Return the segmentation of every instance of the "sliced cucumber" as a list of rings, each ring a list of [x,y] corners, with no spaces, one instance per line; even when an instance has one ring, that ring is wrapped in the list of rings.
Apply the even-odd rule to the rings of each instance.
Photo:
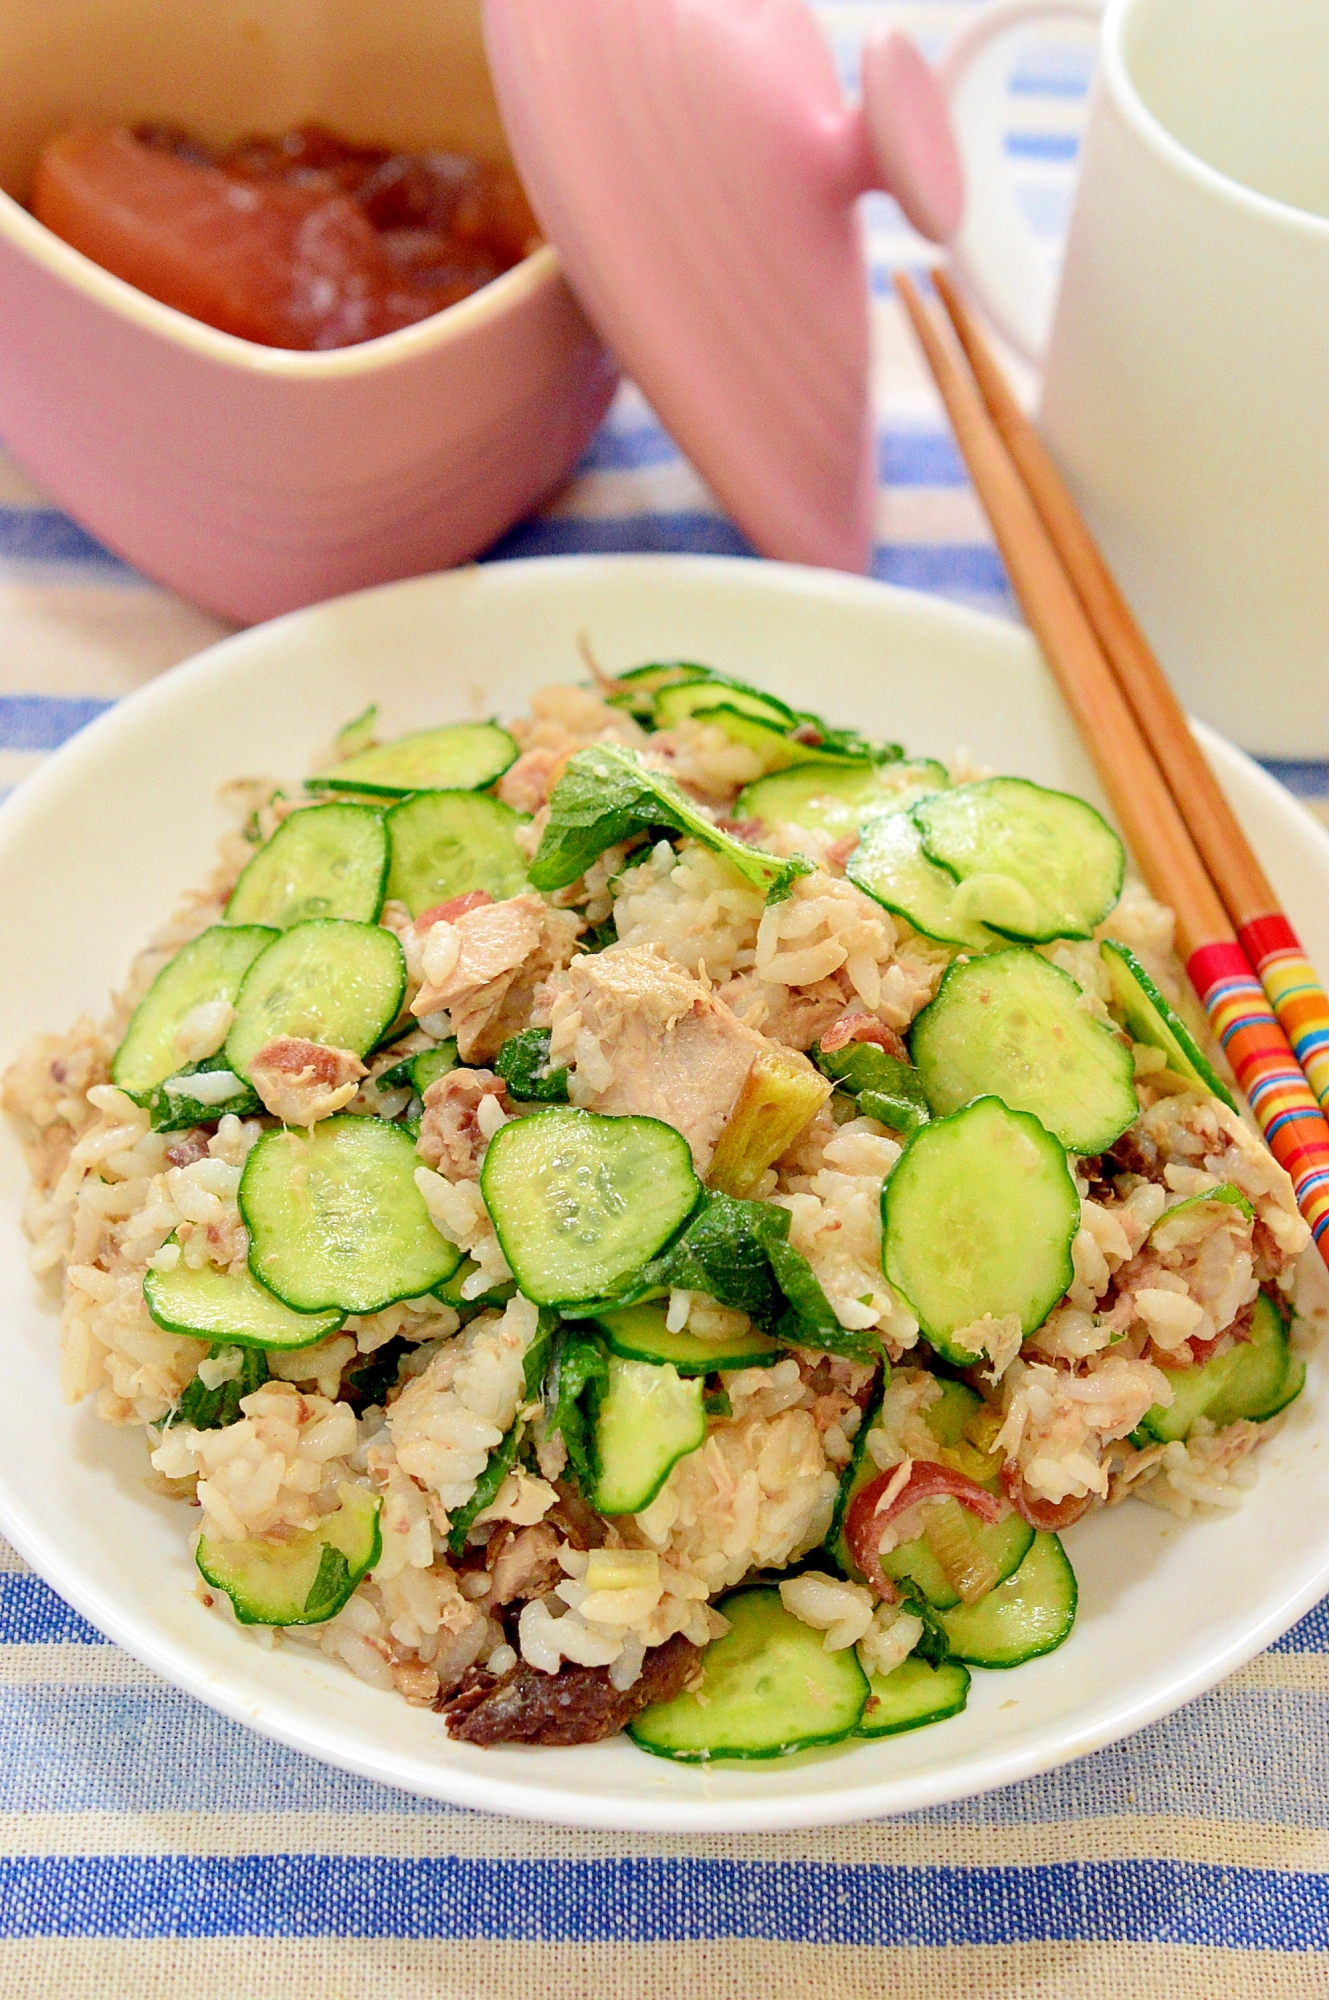
[[[513,836],[526,817],[493,798],[462,790],[422,790],[389,810],[386,821],[392,851],[386,894],[407,907],[413,916],[475,889],[485,889],[497,902],[519,894],[527,888],[526,861]]]
[[[953,1336],[988,1313],[997,1319],[1015,1313],[1026,1337],[1038,1328],[1074,1280],[1071,1244],[1080,1224],[1080,1198],[1062,1145],[1030,1114],[1010,1110],[995,1096],[984,1096],[949,1116],[925,1126],[911,1138],[883,1190],[883,1266],[889,1281],[906,1297],[930,1343],[953,1364],[966,1367],[976,1359]]]
[[[966,1441],[966,1427],[982,1405],[982,1398],[966,1384],[951,1378],[942,1378],[939,1383],[940,1395],[924,1412],[924,1420],[941,1446],[953,1449]]]
[[[676,680],[658,687],[654,702],[654,724],[659,729],[672,728],[685,719],[706,710],[705,721],[718,720],[708,712],[723,706],[733,715],[755,718],[782,733],[797,726],[798,718],[794,711],[782,701],[742,682],[712,674],[703,679]]]
[[[599,1314],[596,1322],[605,1335],[612,1352],[626,1358],[673,1366],[681,1376],[703,1376],[712,1372],[767,1365],[779,1359],[787,1350],[752,1325],[744,1333],[704,1339],[686,1330],[670,1331],[665,1303],[642,1303]]]
[[[1201,1416],[1219,1428],[1238,1420],[1267,1421],[1294,1400],[1304,1386],[1305,1364],[1292,1353],[1282,1315],[1265,1293],[1256,1299],[1249,1338],[1200,1365],[1182,1369],[1161,1369],[1173,1390],[1172,1404],[1152,1406],[1131,1438],[1137,1445],[1186,1439]]]
[[[836,839],[847,838],[871,820],[907,810],[920,799],[949,786],[946,768],[933,760],[902,760],[876,763],[864,758],[832,764],[801,765],[754,780],[740,793],[732,813],[736,820],[758,819],[765,826],[793,825],[822,832]]]
[[[1133,1040],[1161,1050],[1168,1058],[1168,1068],[1198,1089],[1215,1097],[1235,1111],[1235,1100],[1199,1048],[1187,1027],[1169,1004],[1130,949],[1113,938],[1100,943],[1100,953],[1109,975],[1113,1002]]]
[[[657,1495],[677,1460],[700,1447],[705,1439],[704,1381],[700,1376],[682,1377],[672,1365],[657,1365],[609,1353],[607,1381],[597,1400],[593,1447],[595,1482],[589,1497],[596,1510],[605,1515],[632,1514],[646,1507]]]
[[[464,1316],[473,1316],[481,1310],[507,1303],[516,1293],[516,1283],[507,1281],[484,1293],[474,1296],[465,1296],[462,1289],[465,1283],[480,1267],[475,1261],[467,1256],[453,1273],[440,1284],[434,1287],[434,1296],[452,1307]]]
[[[1074,1572],[1057,1536],[1039,1531],[1017,1571],[973,1606],[960,1606],[939,1615],[954,1655],[968,1664],[991,1668],[1011,1668],[1055,1650],[1069,1635],[1074,1622],[1078,1593]]]
[[[971,1679],[968,1669],[958,1660],[948,1659],[935,1666],[913,1654],[886,1676],[872,1675],[869,1679],[869,1696],[854,1735],[867,1738],[897,1734],[949,1718],[964,1710]]]
[[[969,878],[999,878],[1019,890],[1004,917],[993,906],[980,912],[991,926],[1020,941],[1046,942],[1058,937],[1088,938],[1118,900],[1124,875],[1124,848],[1102,816],[1081,799],[1016,778],[995,777],[962,786],[922,801],[914,810],[927,856],[963,883]]]
[[[944,1116],[985,1092],[998,1096],[1010,1109],[1031,1113],[1071,1151],[1088,1156],[1104,1151],[1139,1115],[1131,1051],[1114,1032],[1085,1011],[1077,982],[1030,948],[1014,948],[950,966],[935,997],[913,1023],[909,1043],[931,1111]]]
[[[432,1082],[456,1067],[459,1059],[455,1037],[407,1058],[379,1076],[377,1082],[380,1091],[408,1084],[421,1099]]]
[[[713,669],[693,663],[673,662],[669,663],[649,663],[615,676],[618,687],[605,697],[609,705],[623,709],[648,722],[654,717],[656,693],[664,687],[683,682],[714,680]]]
[[[975,910],[969,909],[953,878],[928,858],[923,849],[922,834],[911,810],[868,821],[845,870],[850,882],[907,922],[915,929],[937,941],[960,946],[974,953],[996,948],[1003,941],[980,921]]]
[[[516,759],[519,747],[509,733],[492,722],[454,724],[408,734],[361,752],[306,781],[312,791],[347,791],[398,798],[424,790],[480,790],[492,784]]]
[[[251,963],[277,938],[277,931],[268,927],[219,925],[210,928],[183,946],[158,974],[134,1012],[111,1064],[110,1078],[115,1085],[137,1099],[151,1094],[157,1086],[188,1068],[177,1045],[175,1035],[197,1006],[218,1000],[233,1005]]]
[[[343,1482],[339,1488],[339,1507],[316,1527],[279,1542],[252,1537],[239,1543],[203,1535],[196,1550],[196,1564],[207,1582],[229,1595],[239,1623],[297,1627],[325,1622],[343,1608],[366,1573],[379,1561],[382,1550],[379,1517],[382,1503],[362,1488]]]
[[[142,1288],[151,1318],[165,1330],[218,1344],[290,1351],[309,1346],[337,1331],[346,1317],[339,1308],[319,1313],[296,1313],[255,1281],[248,1271],[228,1271],[209,1264],[194,1270],[181,1261],[172,1271],[147,1270]]]
[[[238,993],[234,1020],[224,1049],[227,1062],[236,1074],[247,1077],[255,1056],[276,1037],[296,1037],[364,1056],[398,1015],[405,989],[406,969],[401,947],[393,933],[381,926],[338,919],[317,919],[289,928],[254,961]]]
[[[931,1606],[944,1611],[960,1605],[960,1595],[952,1585],[925,1534],[899,1546],[881,1559],[884,1572],[897,1583],[911,1582]],[[1022,1563],[1033,1540],[1033,1529],[1014,1511],[1004,1519],[990,1525],[970,1516],[967,1523],[974,1542],[995,1568],[994,1588],[1015,1573]]]
[[[553,1106],[503,1125],[488,1146],[480,1186],[505,1255],[523,1294],[539,1305],[560,1305],[614,1297],[647,1261],[665,1247],[690,1214],[701,1192],[686,1139],[663,1121],[637,1116],[610,1117],[570,1107]]]
[[[380,1119],[341,1115],[322,1120],[310,1134],[279,1128],[266,1132],[249,1153],[238,1190],[239,1210],[251,1237],[250,1268],[257,1280],[296,1312],[319,1312],[336,1308],[355,1315],[376,1312],[396,1301],[428,1294],[457,1269],[463,1254],[435,1228],[413,1176],[419,1163],[411,1133]]]
[[[804,740],[773,719],[766,719],[736,708],[728,698],[712,706],[699,704],[693,711],[695,721],[719,726],[734,741],[752,749],[761,759],[763,776],[795,768],[840,768],[848,761],[846,753],[832,742]],[[680,693],[687,694],[693,690],[683,688]]]
[[[627,1726],[633,1742],[650,1753],[686,1763],[721,1759],[766,1759],[841,1740],[858,1728],[870,1689],[853,1646],[829,1653],[824,1648],[822,1634],[787,1612],[776,1588],[740,1591],[721,1600],[717,1607],[729,1621],[730,1629],[703,1652],[699,1684],[665,1702],[649,1706]]]
[[[931,1112],[918,1072],[872,1042],[852,1042],[829,1054],[817,1045],[810,1054],[823,1074],[834,1080],[840,1089],[854,1098],[860,1115],[869,1116],[906,1136],[928,1122]]]
[[[1194,1218],[1204,1208],[1216,1205],[1221,1208],[1237,1207],[1248,1221],[1253,1221],[1255,1212],[1248,1198],[1232,1183],[1223,1183],[1208,1191],[1192,1195],[1170,1206],[1149,1231],[1149,1241],[1153,1247],[1165,1253],[1176,1248],[1184,1236],[1188,1220]]]
[[[873,1394],[854,1440],[851,1458],[842,1475],[825,1546],[844,1576],[860,1581],[861,1574],[848,1547],[844,1534],[844,1523],[850,1504],[862,1486],[877,1475],[879,1469],[867,1450],[867,1439],[878,1417],[889,1374],[888,1366],[884,1371],[882,1385]]]
[[[382,908],[388,861],[388,842],[382,814],[371,806],[339,802],[303,808],[291,814],[252,858],[239,879],[225,910],[228,925],[266,925],[280,930],[320,917],[373,923]]]

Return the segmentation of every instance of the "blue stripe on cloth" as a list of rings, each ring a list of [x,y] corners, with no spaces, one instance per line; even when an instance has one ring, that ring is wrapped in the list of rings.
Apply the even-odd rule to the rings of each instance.
[[[644,514],[620,519],[565,517],[526,520],[508,533],[479,559],[483,562],[538,556],[587,553],[649,553],[662,552],[752,556],[755,552],[736,527],[722,517],[696,510],[667,514]]]
[[[0,751],[48,751],[58,747],[112,705],[108,700],[92,697],[71,697],[37,694],[0,694]]]
[[[132,575],[129,566],[101,544],[66,514],[55,509],[0,506],[0,559],[49,563],[73,563],[90,564]]]
[[[0,1575],[0,1644],[63,1643],[102,1645],[106,1643],[102,1636],[37,1576],[21,1572]]]
[[[28,1681],[0,1690],[0,1812],[116,1814],[150,1801],[153,1810],[192,1813],[236,1810],[369,1815],[399,1813],[446,1815],[451,1810],[322,1765],[231,1722],[166,1684],[149,1680],[110,1687],[61,1678],[65,1659],[59,1657],[49,1684]],[[1172,1717],[1090,1757],[996,1792],[911,1815],[913,1823],[934,1828],[1070,1824],[1118,1816],[1212,1819],[1329,1831],[1329,1701],[1297,1689],[1224,1690],[1202,1697]]]
[[[1014,72],[1008,79],[1006,87],[1009,94],[1016,97],[1049,97],[1067,99],[1083,98],[1087,94],[1088,80],[1087,74],[1053,73],[1031,70]]]
[[[896,487],[961,488],[968,484],[964,463],[951,436],[939,431],[885,431],[878,439],[877,460],[879,482]]]
[[[579,462],[574,475],[596,471],[633,469],[658,466],[678,460],[681,454],[671,438],[658,424],[642,424],[619,428],[608,422],[598,432]]]
[[[1295,1626],[1272,1644],[1271,1650],[1278,1653],[1329,1653],[1329,1597],[1313,1607]]]
[[[1296,760],[1261,758],[1259,763],[1288,789],[1298,796],[1316,798],[1329,797],[1329,760]]]
[[[995,548],[984,545],[904,545],[881,546],[874,555],[872,575],[889,583],[942,594],[960,592],[1006,595],[1008,588],[1004,567]]]
[[[0,1936],[477,1938],[592,1943],[744,1938],[850,1946],[1000,1945],[1086,1940],[1298,1952],[1329,1950],[1329,1879],[1322,1875],[1150,1861],[1054,1864],[1031,1868],[919,1868],[633,1856],[601,1860],[537,1861],[440,1857],[296,1856],[64,1856],[0,1861]]]
[[[1014,159],[1055,162],[1068,162],[1077,158],[1080,142],[1078,136],[1071,133],[1046,133],[1016,132],[1006,134],[1003,142],[1005,153]]]

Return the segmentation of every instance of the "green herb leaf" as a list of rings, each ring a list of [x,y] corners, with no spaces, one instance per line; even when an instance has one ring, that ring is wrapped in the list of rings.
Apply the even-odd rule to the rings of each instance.
[[[821,1072],[836,1083],[840,1090],[855,1098],[859,1114],[873,1117],[896,1131],[908,1136],[930,1120],[930,1110],[916,1070],[873,1043],[858,1041],[829,1053],[816,1044],[809,1053]]]
[[[912,1652],[936,1668],[950,1656],[951,1650],[948,1636],[937,1612],[918,1591],[901,1588],[900,1603],[904,1611],[921,1619],[924,1627],[923,1633]]]
[[[401,1336],[395,1336],[368,1355],[362,1365],[352,1370],[345,1378],[345,1386],[363,1406],[382,1405],[389,1389],[396,1385],[401,1364],[407,1353],[414,1350],[416,1343],[407,1341]]]
[[[260,1348],[234,1348],[224,1342],[209,1347],[208,1359],[216,1359],[227,1353],[240,1353],[239,1374],[209,1390],[197,1375],[188,1384],[174,1413],[167,1419],[167,1427],[183,1426],[200,1430],[226,1427],[240,1420],[242,1399],[258,1390],[269,1378],[266,1351]]]
[[[595,1398],[608,1380],[607,1349],[584,1323],[565,1323],[557,1335],[546,1397],[549,1433],[561,1435],[568,1452],[569,1463],[582,1490],[588,1493],[594,1488],[595,1474],[592,1460]]]
[[[549,1064],[550,1030],[542,1028],[532,1028],[520,1032],[504,1042],[494,1060],[494,1071],[506,1084],[509,1094],[514,1100],[559,1103],[568,1103],[567,1066],[551,1070]]]
[[[847,1330],[841,1326],[805,1257],[788,1243],[789,1211],[770,1203],[744,1200],[709,1191],[680,1237],[666,1251],[643,1266],[630,1293],[615,1303],[628,1304],[678,1287],[705,1292],[722,1304],[746,1312],[754,1322],[783,1342],[868,1361],[880,1360],[880,1345],[873,1334]]]
[[[476,1516],[493,1501],[515,1461],[522,1437],[523,1426],[519,1421],[514,1423],[499,1445],[492,1449],[485,1467],[470,1499],[450,1515],[449,1550],[454,1557],[461,1555],[465,1547],[468,1532]]]
[[[576,881],[606,848],[640,833],[663,830],[692,836],[723,857],[753,886],[772,892],[812,868],[801,856],[788,861],[740,842],[711,823],[666,775],[648,770],[633,752],[615,744],[595,744],[573,755],[549,801],[549,818],[528,874],[532,887],[547,893]]]

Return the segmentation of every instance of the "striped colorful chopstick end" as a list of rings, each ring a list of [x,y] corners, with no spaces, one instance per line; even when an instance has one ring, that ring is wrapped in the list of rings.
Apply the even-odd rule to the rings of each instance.
[[[1286,918],[1280,913],[1253,918],[1237,932],[1243,951],[1260,980],[1282,1028],[1321,1106],[1329,1111],[1329,999]]]
[[[1215,942],[1195,950],[1186,969],[1273,1153],[1291,1177],[1301,1211],[1310,1226],[1322,1256],[1329,1264],[1329,1125],[1243,951],[1236,943]]]

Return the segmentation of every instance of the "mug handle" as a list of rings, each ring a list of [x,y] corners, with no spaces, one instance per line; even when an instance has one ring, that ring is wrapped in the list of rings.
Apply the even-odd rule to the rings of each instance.
[[[1005,109],[1003,79],[993,55],[994,47],[1011,29],[1042,20],[1100,20],[1104,0],[1000,0],[981,10],[947,50],[938,69],[964,171],[966,213],[948,248],[966,287],[1005,339],[1032,364],[1041,362],[1050,330],[1056,292],[1055,283],[1033,249],[1030,228],[1018,206],[1003,156]]]

